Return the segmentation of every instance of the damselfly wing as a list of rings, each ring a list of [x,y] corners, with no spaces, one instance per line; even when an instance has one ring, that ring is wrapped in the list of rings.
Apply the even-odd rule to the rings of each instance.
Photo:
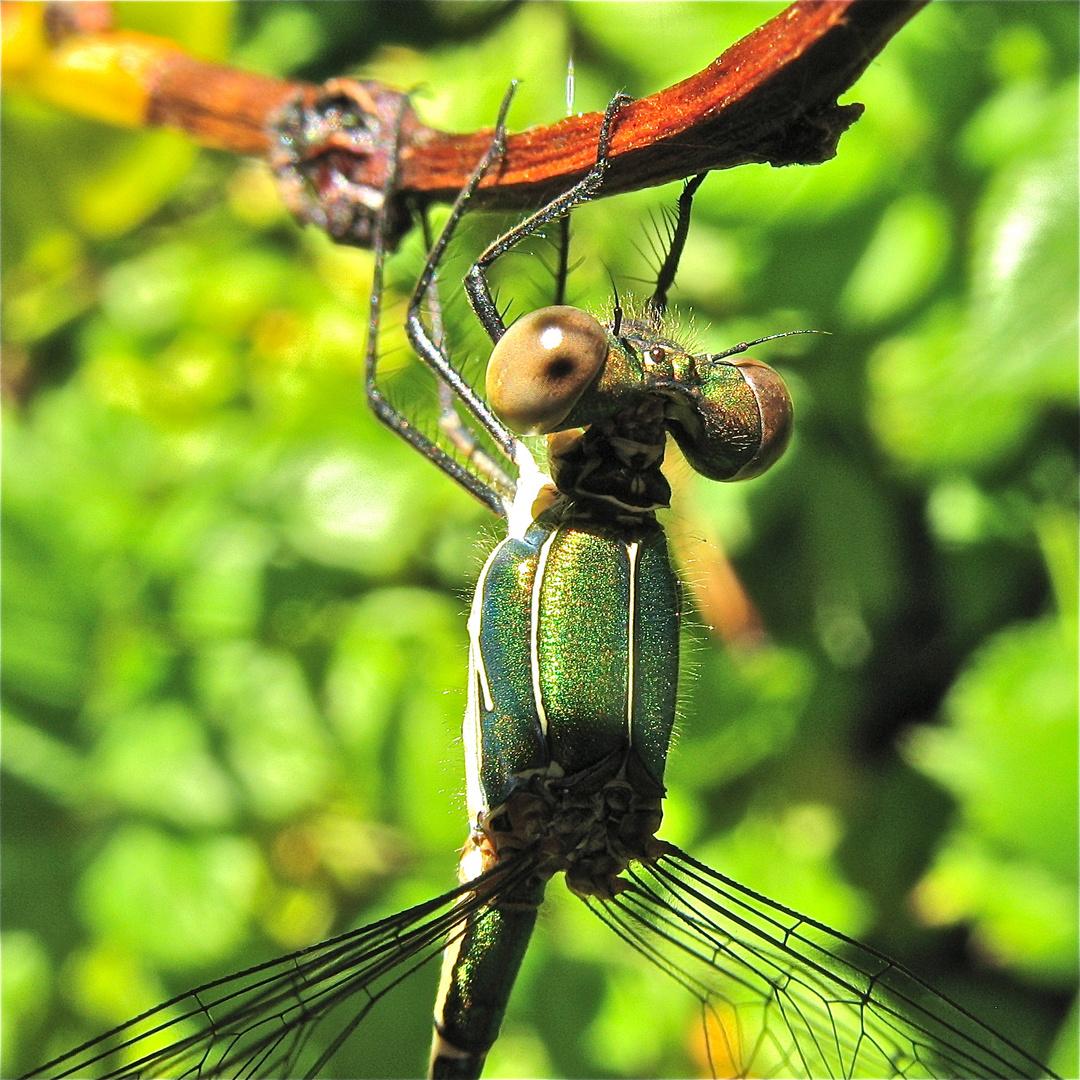
[[[672,992],[689,994],[700,1002],[701,1030],[712,1075],[774,1077],[1037,1077],[1049,1074],[1037,1061],[884,956],[744,888],[672,847],[656,861],[630,871],[630,887],[613,900],[589,900],[592,909],[615,933],[672,979]],[[373,1017],[372,1010],[397,984],[436,960],[469,913],[484,918],[491,909],[466,885],[392,917],[184,994],[34,1071],[39,1077],[222,1077],[335,1076],[335,1056],[345,1039],[386,1039],[386,1017]]]

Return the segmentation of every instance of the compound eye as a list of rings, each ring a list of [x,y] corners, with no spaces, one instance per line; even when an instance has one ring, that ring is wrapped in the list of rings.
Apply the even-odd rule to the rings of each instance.
[[[492,351],[486,374],[487,398],[493,410],[509,428],[519,434],[547,433],[556,430],[584,392],[596,380],[604,365],[608,349],[606,332],[596,319],[579,309],[567,306],[552,306],[525,315],[509,327]]]
[[[674,398],[666,414],[670,430],[692,467],[706,478],[719,481],[748,479],[765,471],[781,456],[790,439],[792,424],[792,404],[786,387],[780,375],[768,366],[751,358],[739,362],[705,363],[700,369],[698,393],[681,402]]]
[[[782,378],[774,369],[758,361],[749,358],[735,364],[756,401],[760,418],[760,430],[757,449],[753,456],[732,478],[740,480],[757,476],[766,471],[781,457],[789,443],[792,429],[792,404],[789,392]]]

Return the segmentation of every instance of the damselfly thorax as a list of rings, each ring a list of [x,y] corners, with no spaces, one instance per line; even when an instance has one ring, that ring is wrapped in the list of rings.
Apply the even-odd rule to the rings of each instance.
[[[489,867],[506,850],[549,849],[545,872],[565,870],[572,890],[609,897],[622,889],[618,877],[632,859],[648,858],[660,820],[664,769],[676,707],[681,592],[655,512],[670,504],[670,488],[661,470],[669,430],[690,460],[713,477],[733,478],[762,471],[781,454],[790,433],[790,402],[779,376],[765,365],[692,355],[662,332],[661,318],[625,320],[618,311],[607,326],[579,309],[560,306],[534,312],[515,322],[497,342],[487,372],[488,398],[497,414],[519,434],[548,433],[549,485],[515,516],[529,526],[501,543],[486,561],[475,593],[470,621],[470,693],[465,735],[470,813],[477,828],[469,842],[483,858],[467,856],[468,874]]]

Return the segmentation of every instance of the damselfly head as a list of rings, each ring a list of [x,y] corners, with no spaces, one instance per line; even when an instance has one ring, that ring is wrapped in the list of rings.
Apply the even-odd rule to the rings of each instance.
[[[692,466],[705,477],[722,481],[746,479],[763,473],[781,456],[791,437],[792,402],[780,374],[753,358],[726,359],[750,346],[744,343],[725,353],[695,355],[656,328],[654,318],[618,317],[607,327],[581,309],[557,305],[533,312],[516,321],[495,345],[487,371],[487,397],[495,413],[513,430],[521,434],[547,434],[568,428],[585,427],[604,419],[620,427],[618,417],[629,407],[636,422],[640,415],[633,403],[646,395],[663,400],[664,422]]]

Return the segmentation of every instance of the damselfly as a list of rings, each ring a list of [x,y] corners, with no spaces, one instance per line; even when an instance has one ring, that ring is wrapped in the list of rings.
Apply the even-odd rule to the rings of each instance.
[[[335,1054],[348,1040],[389,1037],[374,1027],[374,1007],[395,985],[445,951],[432,1066],[434,1076],[478,1076],[495,1037],[548,880],[558,872],[613,933],[699,1002],[707,1068],[717,1076],[1038,1076],[1047,1072],[1036,1060],[885,957],[738,884],[659,839],[664,770],[675,707],[681,594],[655,513],[669,498],[660,466],[669,432],[696,470],[713,479],[739,479],[763,471],[783,451],[790,428],[790,401],[777,374],[745,358],[746,342],[719,354],[692,355],[662,328],[667,289],[678,262],[697,180],[688,186],[659,283],[640,317],[628,317],[617,303],[607,323],[562,304],[527,316],[507,328],[492,299],[486,273],[503,254],[595,195],[603,181],[607,140],[622,100],[608,106],[594,165],[582,181],[489,247],[469,272],[465,285],[475,313],[495,344],[484,399],[462,378],[425,313],[441,260],[477,184],[499,159],[507,97],[491,148],[455,205],[415,287],[408,318],[409,337],[444,389],[444,423],[459,453],[451,455],[390,405],[376,386],[378,326],[386,236],[377,237],[367,374],[369,397],[379,417],[444,472],[509,520],[510,534],[485,563],[470,617],[469,705],[464,724],[471,825],[459,888],[387,919],[184,994],[35,1071],[41,1076],[312,1076],[333,1074]],[[549,433],[549,476],[540,470],[517,433]],[[456,406],[487,434],[506,462],[491,461]]]

